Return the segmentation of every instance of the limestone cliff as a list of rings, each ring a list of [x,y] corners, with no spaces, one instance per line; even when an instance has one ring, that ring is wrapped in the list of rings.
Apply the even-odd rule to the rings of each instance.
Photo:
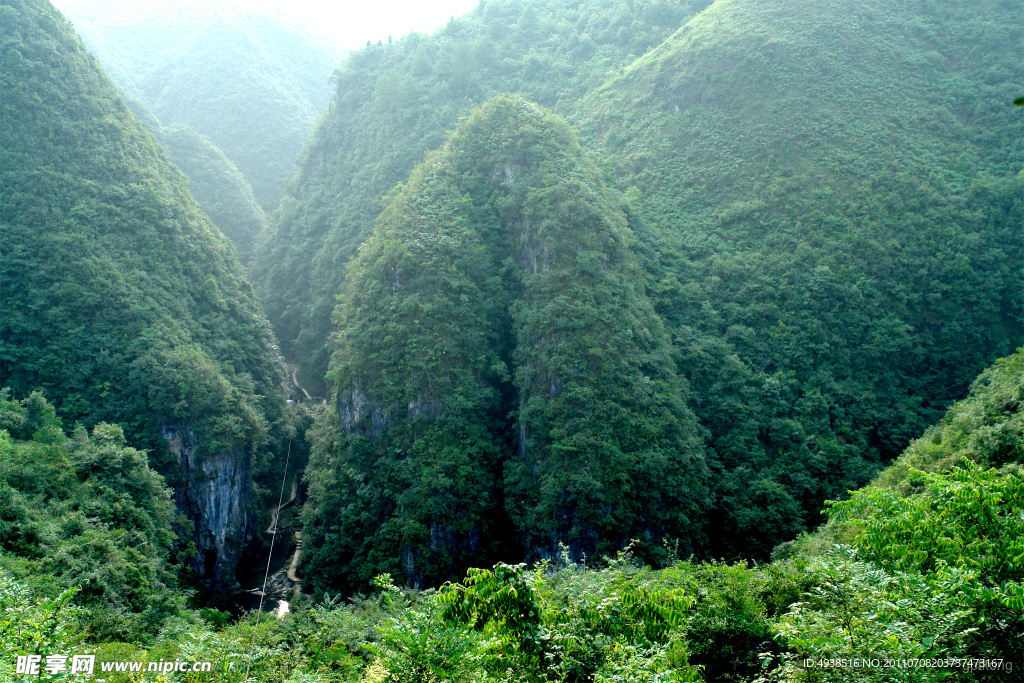
[[[235,573],[241,554],[253,531],[253,517],[250,511],[252,500],[252,472],[250,456],[238,451],[228,451],[209,456],[199,456],[196,452],[197,433],[189,426],[181,423],[163,425],[161,432],[178,463],[180,482],[174,493],[179,512],[185,515],[194,525],[193,541],[196,547],[196,554],[191,560],[192,567],[202,584],[213,592],[223,594],[233,592],[237,587]]]

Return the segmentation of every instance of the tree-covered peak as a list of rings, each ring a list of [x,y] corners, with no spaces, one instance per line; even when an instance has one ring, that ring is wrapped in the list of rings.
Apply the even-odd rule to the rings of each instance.
[[[370,45],[347,56],[336,73],[334,98],[299,157],[299,170],[277,218],[259,247],[251,273],[286,356],[299,365],[299,377],[316,392],[325,392],[323,381],[329,358],[330,315],[345,272],[344,265],[371,232],[384,194],[407,178],[427,150],[441,148],[448,134],[475,106],[501,93],[512,92],[557,111],[566,112],[577,98],[675,31],[679,24],[707,5],[707,0],[680,3],[651,0],[624,3],[607,0],[582,4],[561,0],[529,0],[525,2],[486,2],[431,35],[413,34],[392,43]]]
[[[704,544],[698,521],[708,501],[699,427],[687,406],[687,386],[674,373],[668,338],[642,288],[625,215],[567,123],[522,97],[504,95],[481,105],[386,200],[373,232],[352,261],[335,316],[338,330],[330,377],[335,383],[335,409],[323,416],[308,475],[311,485],[305,533],[316,547],[304,564],[316,586],[356,587],[379,571],[403,571],[410,582],[435,582],[480,556],[511,559],[554,557],[563,543],[577,557],[616,549],[635,538],[646,557],[657,558],[665,537],[692,549]]]
[[[462,120],[445,145],[461,151],[461,156],[466,157],[478,152],[480,143],[473,140],[483,137],[493,137],[491,153],[503,157],[514,164],[557,164],[559,159],[569,154],[582,156],[582,151],[576,134],[562,118],[519,95],[503,94],[491,99],[473,110],[467,118]],[[487,161],[474,156],[475,161]],[[506,182],[512,184],[511,179],[505,178]],[[544,152],[555,152],[551,156]],[[567,172],[572,169],[562,167]]]

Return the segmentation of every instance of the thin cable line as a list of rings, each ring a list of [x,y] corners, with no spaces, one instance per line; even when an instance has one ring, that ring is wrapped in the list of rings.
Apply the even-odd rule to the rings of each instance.
[[[247,665],[245,679],[245,683],[249,682],[250,671],[260,617],[262,612],[262,607],[266,593],[266,589],[273,550],[276,539],[277,526],[280,518],[280,512],[290,458],[290,452],[292,441],[290,437],[287,450],[286,460],[279,497],[278,505],[276,509],[276,516],[272,528],[272,535],[269,554],[265,572],[265,576],[261,592],[259,605]]]

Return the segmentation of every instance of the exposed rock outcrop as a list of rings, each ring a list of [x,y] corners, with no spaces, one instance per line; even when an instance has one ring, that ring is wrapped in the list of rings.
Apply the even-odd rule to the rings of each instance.
[[[248,455],[239,451],[231,451],[200,457],[196,455],[197,434],[189,425],[174,423],[162,425],[161,434],[167,441],[169,450],[176,456],[180,470],[180,483],[174,492],[178,508],[195,526],[193,539],[196,546],[196,554],[192,560],[192,566],[202,584],[215,593],[228,594],[237,590],[235,573],[242,551],[252,534],[253,519],[249,511],[251,503],[251,461]]]

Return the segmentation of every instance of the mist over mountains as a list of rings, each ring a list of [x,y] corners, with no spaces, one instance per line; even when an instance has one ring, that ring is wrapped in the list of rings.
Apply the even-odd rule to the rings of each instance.
[[[340,53],[333,45],[266,16],[186,5],[117,14],[93,11],[70,16],[84,41],[100,60],[106,73],[122,88],[148,105],[163,125],[182,124],[209,138],[245,176],[264,211],[274,210],[282,193],[281,181],[294,174],[293,161],[329,98],[329,79]]]

